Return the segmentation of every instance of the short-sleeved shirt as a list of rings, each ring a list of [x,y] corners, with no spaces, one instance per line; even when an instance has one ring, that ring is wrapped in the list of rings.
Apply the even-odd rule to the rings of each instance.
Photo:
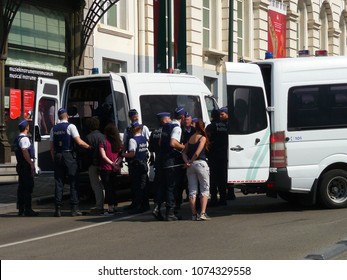
[[[106,155],[113,163],[120,155],[120,151],[115,153],[112,151],[112,147],[110,142],[106,137],[105,140],[100,142],[99,147],[100,148],[104,148]],[[107,162],[101,158],[100,161],[100,169],[103,170],[111,170],[113,169],[112,165]]]
[[[72,136],[72,138],[75,138],[80,136],[80,135],[77,128],[74,124],[70,124],[67,128],[67,134]],[[53,128],[50,132],[50,140],[51,142],[55,141],[53,139]],[[62,123],[68,123],[68,121],[64,120],[62,121],[60,122]]]
[[[28,149],[31,145],[29,138],[25,135],[26,134],[21,133],[20,136],[24,136],[20,139],[19,143],[19,147],[22,149]]]
[[[177,140],[179,142],[181,141],[182,131],[182,130],[180,126],[180,122],[174,119],[171,123],[176,124],[179,126],[174,127],[171,133],[171,137],[169,138]]]

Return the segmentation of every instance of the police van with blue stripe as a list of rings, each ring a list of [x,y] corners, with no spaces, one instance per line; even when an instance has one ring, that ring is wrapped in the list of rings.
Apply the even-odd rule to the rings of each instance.
[[[347,206],[347,57],[322,57],[307,57],[271,59],[249,63],[226,63],[227,94],[229,113],[229,148],[228,181],[245,193],[263,193],[275,197],[279,196],[287,201],[311,204],[319,203],[328,208],[341,208]]]

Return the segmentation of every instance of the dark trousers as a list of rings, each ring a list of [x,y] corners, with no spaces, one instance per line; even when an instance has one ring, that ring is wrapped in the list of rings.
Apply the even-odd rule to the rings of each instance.
[[[167,208],[172,209],[175,207],[175,200],[177,192],[177,168],[175,167],[170,167],[175,165],[175,158],[168,158],[164,161],[163,170],[163,176],[164,186],[163,190],[165,193],[166,204]]]
[[[54,160],[54,168],[55,190],[55,202],[56,206],[61,206],[62,204],[64,186],[66,177],[68,179],[70,187],[70,203],[72,207],[77,206],[79,203],[78,191],[77,187],[78,171],[78,166],[77,162],[75,158],[71,152],[63,152],[61,153],[56,153]]]
[[[149,207],[148,194],[147,188],[148,178],[147,174],[148,170],[148,166],[146,161],[141,161],[135,160],[130,163],[129,168],[129,173],[132,174],[132,188],[134,191],[134,197],[133,201],[135,208],[140,208],[144,209]]]
[[[16,169],[16,170],[18,174],[18,179],[17,200],[17,208],[21,210],[21,211],[26,210],[30,210],[32,206],[32,194],[34,186],[34,178],[31,169],[30,165],[26,163],[21,163],[23,164],[17,164]]]
[[[114,205],[116,206],[118,202],[117,199],[117,193],[116,195],[117,187],[116,183],[117,181],[117,173],[112,171],[113,170],[100,170],[100,174],[101,180],[105,190],[105,202],[109,205]]]
[[[163,169],[161,163],[159,164],[155,164],[155,172],[153,184],[154,184],[154,202],[158,205],[160,206],[164,201],[165,203],[165,191],[165,187],[163,179],[164,177],[163,173]]]
[[[210,176],[210,188],[211,200],[215,202],[216,200],[217,202],[217,197],[218,191],[220,196],[220,201],[224,202],[226,201],[227,179],[227,159],[225,158],[216,158],[211,157],[209,158]]]

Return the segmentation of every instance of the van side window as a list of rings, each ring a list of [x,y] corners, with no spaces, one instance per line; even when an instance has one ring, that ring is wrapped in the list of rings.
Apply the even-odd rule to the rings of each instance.
[[[288,98],[288,131],[321,129],[326,129],[343,127],[347,127],[347,84],[343,85],[320,85],[312,86],[294,87],[289,89]]]
[[[229,111],[231,115],[229,115],[229,132],[232,134],[249,134],[257,132],[262,130],[267,127],[267,114],[263,92],[261,88],[253,87],[238,87],[228,86],[228,95],[232,94],[233,98],[228,98],[228,103]]]

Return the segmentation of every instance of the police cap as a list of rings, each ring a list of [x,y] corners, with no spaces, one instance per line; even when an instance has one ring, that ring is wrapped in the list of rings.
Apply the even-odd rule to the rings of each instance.
[[[58,116],[59,118],[62,114],[67,113],[67,110],[64,108],[60,108],[58,111]]]
[[[138,113],[136,109],[130,109],[128,113],[129,118],[130,118],[134,116],[139,114]]]

